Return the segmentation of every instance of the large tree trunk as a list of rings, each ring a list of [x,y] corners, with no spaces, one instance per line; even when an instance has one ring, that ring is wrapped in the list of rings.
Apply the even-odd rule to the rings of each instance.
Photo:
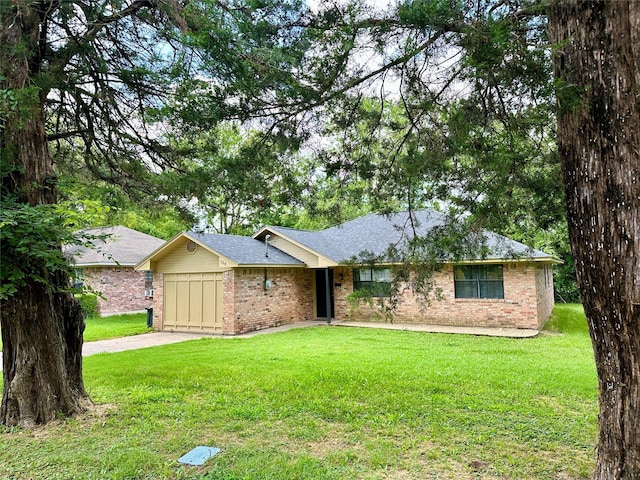
[[[82,336],[84,328],[84,318],[77,300],[69,292],[69,276],[61,271],[49,272],[43,259],[38,267],[38,275],[45,282],[31,281],[0,304],[0,320],[3,348],[3,390],[0,411],[0,423],[30,427],[50,421],[60,414],[69,415],[83,411],[90,403],[82,379]],[[13,195],[21,202],[32,206],[55,203],[57,198],[53,164],[46,138],[43,108],[44,97],[37,89],[30,89],[38,60],[34,61],[39,54],[38,39],[42,33],[41,14],[23,5],[21,12],[3,10],[2,27],[2,49],[0,73],[5,76],[4,87],[17,92],[34,92],[29,101],[23,101],[16,113],[8,116],[2,127],[3,192]],[[12,254],[4,249],[3,256]]]
[[[636,79],[638,59],[633,56],[635,46],[630,20],[637,22],[640,6],[639,2],[559,0],[550,10],[549,27],[554,49],[554,65],[559,103],[558,128],[558,145],[563,164],[570,237],[580,286],[591,335],[599,381],[599,437],[594,479],[640,479],[640,118]]]
[[[78,302],[69,293],[55,293],[49,286],[36,282],[29,286],[21,289],[8,301],[2,303],[3,378],[4,386],[0,411],[0,423],[30,427],[46,423],[59,415],[70,416],[85,410],[90,403],[82,378],[82,334],[84,327],[84,320]],[[65,275],[50,276],[52,287],[65,281]]]

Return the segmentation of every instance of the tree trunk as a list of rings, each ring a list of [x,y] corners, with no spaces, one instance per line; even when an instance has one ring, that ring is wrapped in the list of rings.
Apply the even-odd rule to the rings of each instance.
[[[32,281],[0,304],[0,323],[3,347],[3,389],[0,410],[0,423],[30,427],[50,421],[58,415],[70,415],[83,411],[90,403],[82,378],[82,336],[84,328],[84,318],[78,302],[69,291],[69,276],[61,271],[49,272],[43,260],[38,273],[46,282]],[[46,138],[42,94],[32,84],[39,54],[38,41],[42,33],[41,14],[17,2],[22,7],[22,11],[4,9],[2,21],[2,46],[0,72],[5,78],[3,87],[21,93],[34,92],[29,96],[25,96],[16,113],[7,116],[2,127],[2,162],[3,166],[2,191],[14,195],[21,202],[32,206],[55,203],[57,199],[53,164]]]
[[[70,416],[84,411],[90,404],[82,379],[82,335],[84,328],[84,320],[78,303],[71,294],[54,292],[50,286],[35,282],[31,285],[22,289],[2,305],[3,377],[4,387],[0,412],[0,422],[7,425],[17,425],[29,428],[53,420],[59,415]],[[53,286],[65,281],[65,275],[50,276]]]
[[[570,238],[580,287],[590,330],[599,382],[599,436],[594,479],[640,479],[640,114],[636,91],[637,59],[633,54],[634,44],[630,20],[637,22],[640,5],[636,2],[559,0],[552,6],[549,17],[549,30],[554,49],[554,67],[559,105],[558,124],[558,147],[562,159]]]

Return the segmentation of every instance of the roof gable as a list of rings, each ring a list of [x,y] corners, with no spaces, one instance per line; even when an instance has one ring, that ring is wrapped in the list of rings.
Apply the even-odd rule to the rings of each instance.
[[[258,265],[262,266],[277,265],[302,265],[303,262],[280,250],[271,246],[267,247],[264,242],[250,237],[234,235],[211,234],[195,233],[190,232],[186,234],[191,238],[201,243],[216,252],[231,260],[238,265]]]
[[[267,231],[286,237],[309,251],[326,258],[335,264],[346,262],[358,257],[366,252],[378,258],[383,258],[391,245],[401,250],[415,235],[422,237],[432,232],[434,228],[444,226],[447,222],[445,215],[426,209],[409,212],[399,212],[391,215],[369,214],[344,223],[340,225],[317,231],[300,230],[283,227],[265,227],[253,237],[263,237]],[[484,258],[471,257],[466,260],[489,260],[525,259],[557,261],[557,259],[541,251],[532,249],[521,243],[485,230],[483,234],[488,252]]]
[[[198,265],[199,269],[225,270],[240,266],[304,266],[303,262],[277,249],[272,247],[267,250],[264,242],[245,236],[182,232],[153,252],[136,265],[136,270],[153,270],[167,258],[175,255],[176,251],[184,247],[190,242],[202,247],[213,256],[209,257],[198,256],[207,265]],[[173,261],[181,261],[177,259]]]
[[[126,266],[133,266],[150,253],[162,245],[165,241],[156,237],[122,226],[109,226],[82,230],[79,233],[95,237],[105,237],[89,240],[93,247],[81,245],[66,246],[64,250],[76,267],[99,266],[111,266],[115,265]]]
[[[276,227],[270,226],[262,229],[252,237],[266,242],[269,237],[269,243],[290,255],[301,260],[310,267],[314,268],[316,267],[325,268],[329,266],[334,266],[340,262],[334,259],[340,256],[340,251],[338,247],[331,238],[325,237],[322,231],[314,231],[300,230],[284,227]]]

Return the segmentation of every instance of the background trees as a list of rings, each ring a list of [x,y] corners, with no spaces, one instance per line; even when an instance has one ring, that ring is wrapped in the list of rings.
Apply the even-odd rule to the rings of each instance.
[[[164,170],[181,168],[180,161],[164,138],[164,128],[187,118],[210,122],[252,111],[242,99],[254,99],[254,91],[269,92],[274,99],[296,88],[290,73],[299,66],[306,42],[305,11],[296,2],[183,3],[142,0],[88,3],[21,0],[0,3],[1,26],[0,75],[2,135],[2,282],[11,286],[2,290],[0,310],[3,345],[3,392],[0,420],[4,424],[30,426],[49,421],[59,414],[70,415],[83,410],[89,403],[82,381],[81,354],[83,319],[79,307],[69,291],[69,275],[61,251],[61,242],[70,238],[65,232],[73,228],[58,212],[58,175],[65,169],[56,167],[52,150],[60,161],[80,162],[82,168],[105,185],[116,184],[129,194],[155,199],[166,193],[158,189],[157,175]],[[185,101],[205,88],[209,92],[206,117],[194,109],[199,103]],[[181,100],[184,106],[171,121],[159,122],[164,107]]]
[[[201,198],[256,204],[273,201],[273,197],[239,194],[257,186],[285,184],[291,165],[283,162],[291,148],[322,150],[310,175],[379,210],[432,204],[471,214],[472,226],[488,226],[522,238],[541,228],[549,234],[539,242],[554,245],[562,255],[563,188],[571,240],[601,379],[601,429],[597,478],[633,478],[638,476],[637,440],[638,340],[639,267],[633,254],[638,248],[638,92],[638,8],[636,2],[558,0],[551,5],[529,2],[408,0],[382,11],[357,3],[320,3],[309,10],[295,2],[92,2],[19,1],[2,5],[2,179],[3,207],[22,225],[36,207],[57,203],[57,180],[50,144],[82,152],[83,165],[100,181],[122,185],[126,192],[146,191],[151,195],[195,195],[160,173],[172,169],[203,181],[190,184]],[[82,320],[65,290],[67,283],[62,263],[30,254],[60,243],[49,234],[37,250],[26,249],[8,241],[20,235],[6,235],[2,255],[26,256],[34,283],[17,282],[16,292],[2,299],[2,330],[5,353],[3,402],[0,414],[3,423],[28,425],[49,420],[57,410],[71,415],[87,402],[82,385],[80,355]],[[167,143],[166,131],[205,133],[224,119],[233,119],[263,133],[258,144],[278,147],[263,157],[253,139],[241,155],[230,154],[213,136],[190,156],[178,155],[180,143]],[[327,191],[313,207],[336,207],[335,195]],[[221,173],[232,190],[216,190],[210,180]],[[43,397],[25,395],[36,385],[51,385]],[[559,156],[551,133],[558,114]],[[302,196],[314,191],[305,182],[295,188]],[[237,175],[245,164],[254,167],[250,176]],[[47,398],[60,398],[60,404],[48,404]],[[289,193],[278,186],[271,193]]]

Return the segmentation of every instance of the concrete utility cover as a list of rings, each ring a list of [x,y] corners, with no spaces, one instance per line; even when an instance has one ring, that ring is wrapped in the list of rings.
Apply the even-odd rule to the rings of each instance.
[[[198,446],[177,460],[180,463],[196,466],[204,465],[204,462],[221,451],[220,449],[215,447],[201,446]]]

